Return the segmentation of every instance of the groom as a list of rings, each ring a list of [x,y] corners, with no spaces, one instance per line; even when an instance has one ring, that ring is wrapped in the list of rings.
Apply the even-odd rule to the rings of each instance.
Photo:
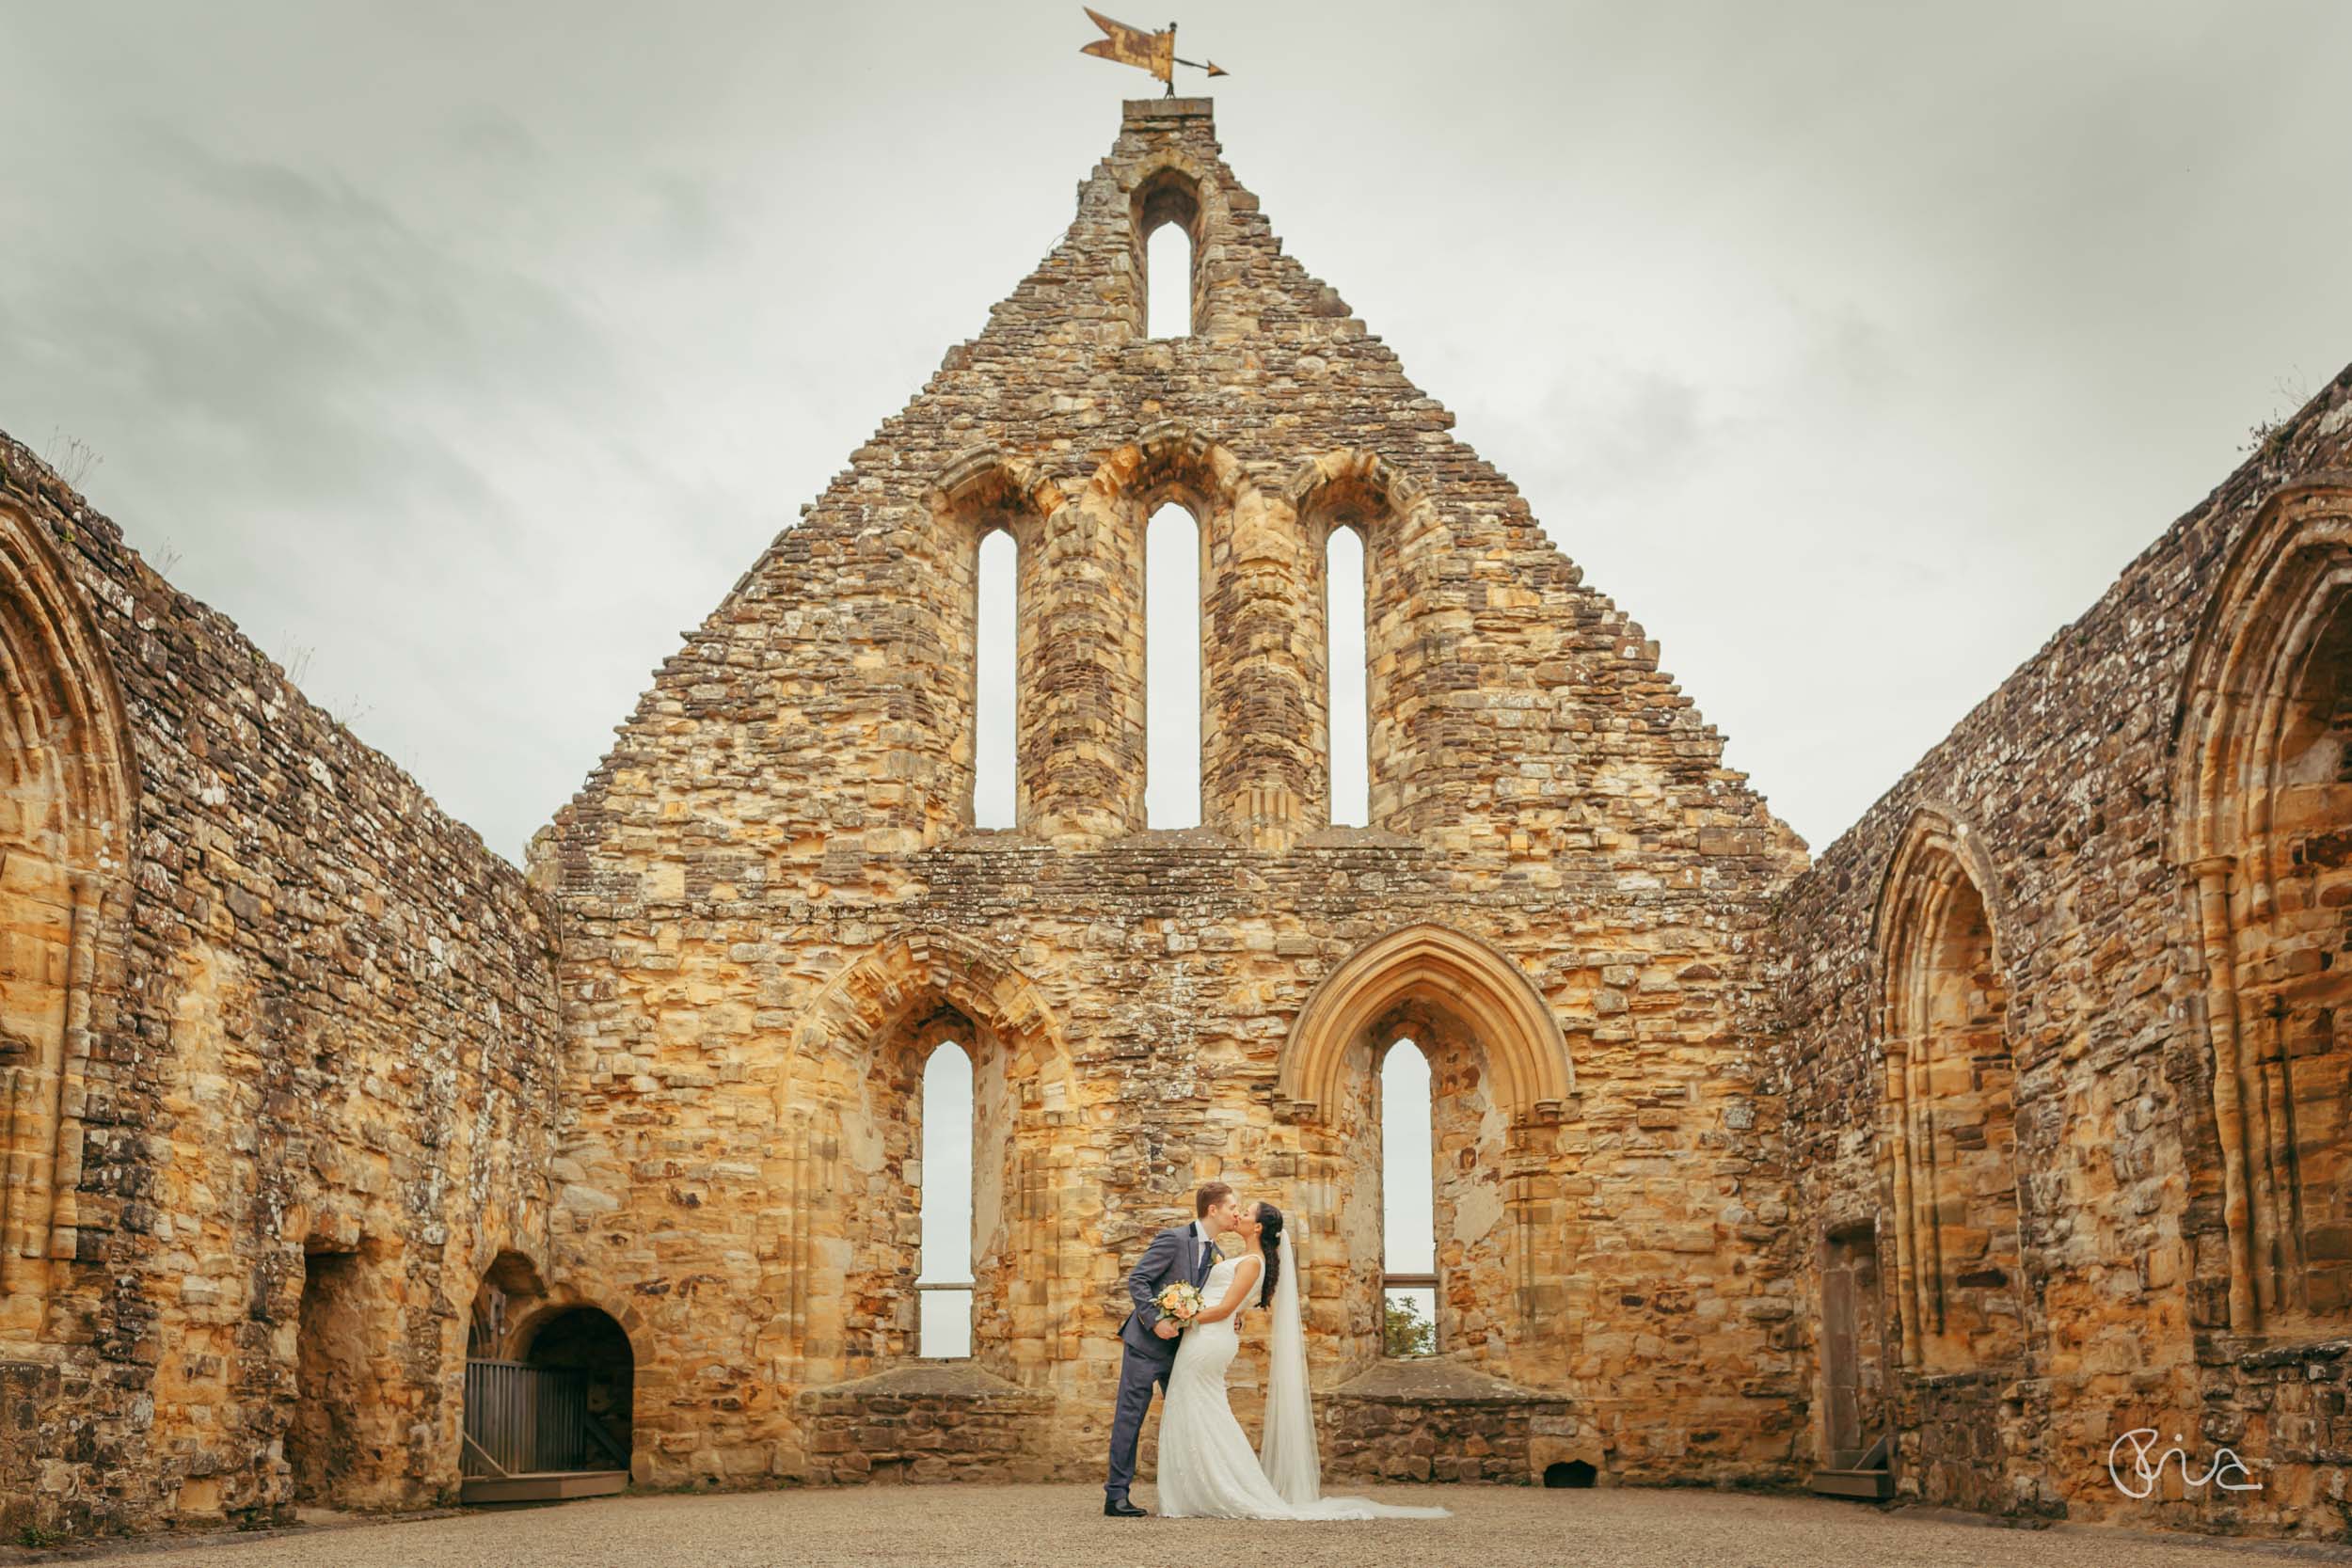
[[[1156,1388],[1164,1390],[1175,1358],[1181,1325],[1161,1316],[1154,1298],[1168,1286],[1178,1282],[1202,1287],[1218,1258],[1213,1243],[1240,1220],[1241,1206],[1228,1184],[1213,1181],[1198,1189],[1195,1223],[1160,1231],[1128,1278],[1128,1292],[1136,1306],[1120,1331],[1124,1349],[1111,1435],[1104,1514],[1116,1517],[1148,1516],[1128,1500],[1140,1430]]]

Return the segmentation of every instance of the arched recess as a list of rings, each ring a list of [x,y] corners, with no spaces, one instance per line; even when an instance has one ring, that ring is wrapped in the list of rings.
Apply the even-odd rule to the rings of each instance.
[[[1979,840],[1949,811],[1925,806],[1915,812],[1884,873],[1873,923],[1877,1035],[1885,1056],[1884,1134],[1880,1143],[1881,1185],[1890,1192],[1897,1257],[1895,1293],[1905,1362],[1934,1371],[2007,1367],[2024,1351],[2019,1192],[2015,1153],[2014,1060],[2006,1036],[2006,961],[1988,889],[1999,884]]]
[[[647,1407],[638,1397],[645,1370],[656,1363],[646,1325],[637,1312],[566,1279],[548,1284],[531,1256],[509,1246],[499,1251],[482,1275],[469,1317],[464,1396],[460,1403],[460,1469],[469,1479],[538,1470],[627,1470],[640,1482],[652,1478],[651,1463],[639,1464]]]
[[[795,1029],[776,1108],[790,1192],[786,1256],[785,1353],[798,1363],[787,1382],[822,1383],[868,1374],[918,1354],[917,1219],[908,1163],[918,1156],[922,1067],[943,1041],[968,1048],[973,1060],[973,1362],[995,1374],[1033,1385],[1079,1354],[1077,1316],[1091,1286],[1083,1228],[1101,1196],[1079,1182],[1056,1131],[1076,1118],[1079,1097],[1067,1045],[1038,988],[1010,962],[969,938],[926,928],[890,939],[849,964],[806,1008]]]
[[[71,1115],[107,997],[121,985],[123,934],[129,904],[128,855],[135,832],[134,756],[114,672],[63,559],[40,524],[14,505],[0,503],[0,1345],[40,1340],[56,1267],[76,1254],[74,1195],[82,1177],[82,1136]]]
[[[980,555],[986,539],[1000,531],[1009,536],[1015,548],[1014,828],[1027,828],[1036,812],[1029,786],[1042,764],[1039,717],[1028,694],[1035,689],[1040,633],[1024,609],[1042,603],[1041,559],[1047,520],[1065,504],[1065,497],[1043,467],[985,445],[965,451],[943,468],[926,493],[926,504],[936,538],[933,553],[941,567],[943,678],[949,710],[938,727],[946,738],[946,775],[940,793],[953,814],[937,828],[951,834],[974,827],[980,676],[978,657]]]
[[[2338,1332],[2352,1313],[2352,475],[2328,474],[2283,490],[2264,504],[2224,567],[2191,647],[2174,734],[2169,853],[2182,871],[2202,962],[2218,1171],[2192,1170],[2192,1188],[2219,1185],[2227,1277],[2200,1280],[2226,1301],[2229,1327],[2239,1332]]]
[[[1312,818],[1319,824],[1330,822],[1330,629],[1324,622],[1327,587],[1323,577],[1331,534],[1352,529],[1363,545],[1365,694],[1367,721],[1365,765],[1370,772],[1369,826],[1397,832],[1411,832],[1419,800],[1410,783],[1419,751],[1414,730],[1424,713],[1433,722],[1441,711],[1427,701],[1425,639],[1408,618],[1409,606],[1426,601],[1419,573],[1443,531],[1425,487],[1374,451],[1351,447],[1331,451],[1303,464],[1283,488],[1283,496],[1297,520],[1311,571],[1302,602],[1310,654],[1310,735],[1315,763]]]
[[[599,1306],[579,1302],[548,1305],[517,1329],[514,1356],[536,1370],[572,1374],[578,1380],[584,1418],[579,1425],[580,1441],[566,1444],[567,1451],[543,1457],[542,1468],[633,1469],[634,1417],[637,1361],[634,1344],[617,1318]]]
[[[1438,1338],[1452,1352],[1534,1378],[1548,1374],[1536,1365],[1564,1337],[1542,1328],[1562,1308],[1559,1283],[1565,1275],[1565,1222],[1550,1183],[1557,1133],[1574,1089],[1564,1035],[1548,1003],[1516,966],[1482,941],[1441,926],[1423,923],[1390,933],[1360,947],[1315,988],[1289,1035],[1276,1075],[1277,1114],[1298,1129],[1300,1200],[1309,1214],[1329,1217],[1321,1230],[1308,1230],[1306,1275],[1320,1322],[1344,1325],[1318,1353],[1335,1361],[1334,1375],[1380,1354],[1382,1222],[1379,1067],[1389,1048],[1410,1038],[1429,1062],[1435,1117]]]
[[[1220,236],[1225,230],[1226,206],[1222,189],[1201,165],[1181,153],[1168,150],[1148,160],[1136,170],[1128,193],[1131,245],[1128,308],[1135,341],[1204,336],[1210,331],[1216,300],[1215,280],[1222,275]],[[1157,230],[1172,223],[1184,231],[1189,265],[1187,321],[1180,325],[1149,321],[1151,241]]]

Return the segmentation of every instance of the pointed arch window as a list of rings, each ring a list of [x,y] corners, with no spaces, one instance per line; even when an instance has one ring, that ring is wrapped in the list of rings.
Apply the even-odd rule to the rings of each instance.
[[[928,1358],[967,1358],[972,1354],[974,1293],[972,1243],[975,1222],[973,1181],[974,1069],[970,1053],[953,1040],[937,1045],[925,1065],[922,1087],[918,1194],[920,1245],[916,1288],[920,1303],[917,1354]]]
[[[2266,502],[2217,587],[2185,681],[2176,776],[2173,857],[2192,880],[2212,1061],[2212,1113],[2219,1161],[2190,1170],[2191,1212],[2215,1212],[2227,1243],[2221,1268],[2201,1260],[2214,1249],[2199,1246],[2201,1285],[2225,1287],[2230,1327],[2269,1335],[2340,1331],[2352,1313],[2352,979],[2346,913],[2352,907],[2352,486],[2321,482],[2285,487]]]
[[[1138,186],[1133,199],[1134,245],[1133,262],[1140,283],[1136,302],[1141,337],[1167,339],[1191,336],[1200,329],[1202,299],[1200,257],[1201,206],[1195,182],[1175,169],[1162,169]]]
[[[977,568],[975,649],[974,782],[973,826],[988,830],[1017,827],[1017,658],[1018,547],[1010,530],[1000,528],[991,531],[979,543]]]
[[[1435,1219],[1434,1106],[1429,1062],[1415,1040],[1401,1037],[1387,1050],[1380,1071],[1383,1257],[1383,1354],[1390,1356],[1418,1356],[1437,1354],[1438,1284]]]
[[[1147,243],[1146,337],[1169,338],[1189,336],[1194,329],[1192,275],[1193,265],[1192,242],[1185,230],[1172,222],[1159,226]]]
[[[1325,567],[1328,747],[1330,821],[1334,826],[1367,826],[1370,821],[1370,778],[1366,644],[1366,584],[1363,538],[1356,527],[1335,527],[1327,534]]]
[[[1201,823],[1201,677],[1202,649],[1200,531],[1189,511],[1171,502],[1156,510],[1146,529],[1146,821],[1152,828],[1188,828]]]

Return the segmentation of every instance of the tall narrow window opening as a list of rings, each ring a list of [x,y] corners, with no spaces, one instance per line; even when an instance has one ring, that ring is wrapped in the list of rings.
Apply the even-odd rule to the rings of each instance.
[[[1330,821],[1334,826],[1368,826],[1370,771],[1367,730],[1366,667],[1366,588],[1362,538],[1353,527],[1333,528],[1327,538],[1325,565]]]
[[[920,1167],[916,1185],[920,1221],[920,1255],[916,1288],[920,1298],[919,1354],[926,1357],[964,1358],[972,1354],[973,1285],[973,1065],[965,1050],[950,1041],[936,1048],[925,1065],[920,1117]]]
[[[1383,1250],[1383,1354],[1390,1356],[1425,1356],[1437,1353],[1437,1287],[1435,1228],[1434,1106],[1428,1060],[1414,1040],[1399,1039],[1389,1050],[1381,1065],[1381,1115]]]
[[[1157,510],[1147,527],[1146,548],[1146,818],[1152,828],[1198,827],[1201,819],[1201,645],[1200,531],[1186,509],[1171,503]]]
[[[1182,225],[1170,220],[1154,229],[1147,243],[1147,284],[1145,337],[1170,338],[1188,336],[1193,332],[1193,248],[1190,235]]]
[[[993,829],[1017,826],[1016,761],[1016,658],[1017,547],[1010,532],[999,528],[980,542],[977,573],[976,690],[974,762],[974,827]]]

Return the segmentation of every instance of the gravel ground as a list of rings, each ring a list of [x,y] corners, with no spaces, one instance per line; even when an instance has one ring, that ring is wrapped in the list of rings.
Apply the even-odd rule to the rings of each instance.
[[[1390,1487],[1371,1491],[1384,1501],[1441,1504],[1456,1510],[1451,1519],[1301,1524],[1104,1519],[1098,1489],[1077,1485],[951,1485],[620,1497],[406,1522],[304,1530],[271,1538],[229,1538],[117,1557],[130,1568],[787,1568],[822,1564],[976,1565],[1086,1564],[1114,1568],[1367,1568],[1379,1562],[1458,1568],[1685,1565],[1723,1568],[2021,1564],[2073,1568],[2248,1568],[2292,1560],[2278,1552],[2229,1544],[2082,1528],[2026,1531],[1811,1498],[1639,1489],[1569,1491],[1496,1487]],[[1150,1488],[1138,1486],[1136,1500],[1150,1507]]]

